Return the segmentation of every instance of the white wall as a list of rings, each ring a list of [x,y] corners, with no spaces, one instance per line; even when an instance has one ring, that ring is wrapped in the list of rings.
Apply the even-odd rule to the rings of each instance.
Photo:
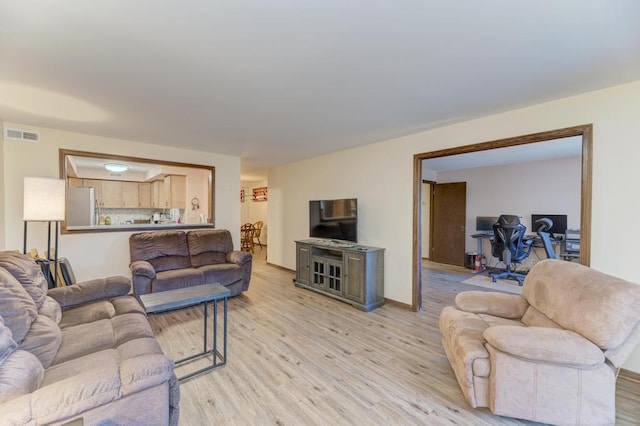
[[[477,252],[477,241],[469,236],[475,233],[475,216],[498,216],[502,214],[514,214],[522,217],[521,221],[527,228],[528,232],[532,232],[531,214],[567,214],[568,229],[580,229],[581,175],[581,157],[574,157],[506,165],[441,172],[437,176],[437,183],[467,182],[466,207],[466,251]],[[544,254],[530,257],[524,266],[532,266],[528,261],[546,258]],[[489,257],[489,250],[486,246],[482,252]]]
[[[240,189],[240,157],[208,153],[74,133],[15,123],[4,122],[7,126],[40,132],[41,140],[39,144],[3,140],[2,151],[3,161],[2,165],[4,182],[1,189],[5,199],[2,205],[2,216],[5,222],[2,230],[6,236],[0,242],[0,249],[22,249],[23,237],[22,214],[23,192],[23,177],[28,176],[59,177],[59,148],[123,155],[213,166],[216,168],[215,187],[215,209],[216,227],[231,230],[235,247],[239,247],[240,209],[238,193]],[[110,232],[106,233],[60,235],[59,256],[68,258],[78,280],[115,275],[130,276],[128,238],[131,232]],[[42,255],[46,247],[46,230],[43,224],[33,223],[29,225],[29,247],[37,247]]]
[[[385,297],[410,305],[412,296],[413,182],[413,154],[585,124],[593,123],[593,174],[592,197],[593,202],[591,266],[598,270],[640,283],[640,270],[636,265],[635,237],[638,231],[628,225],[635,223],[640,205],[640,198],[633,193],[631,183],[640,181],[640,167],[636,164],[640,155],[638,111],[640,107],[640,81],[507,112],[425,132],[280,166],[269,170],[268,177],[270,190],[269,213],[270,227],[268,261],[291,269],[295,268],[295,240],[308,236],[308,199],[356,197],[359,203],[359,239],[360,243],[385,247]],[[640,350],[636,351],[625,367],[640,372]]]

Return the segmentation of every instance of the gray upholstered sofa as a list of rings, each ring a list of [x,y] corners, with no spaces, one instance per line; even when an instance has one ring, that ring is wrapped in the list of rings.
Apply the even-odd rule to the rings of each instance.
[[[575,424],[611,425],[615,424],[615,393],[617,373],[640,339],[640,286],[602,273],[579,264],[558,260],[543,260],[533,268],[524,281],[523,296],[477,291],[462,292],[456,296],[456,307],[444,307],[440,317],[440,326],[445,351],[467,402],[473,407],[488,407],[496,414],[555,424]]]
[[[143,232],[132,234],[130,238],[130,255],[134,294],[138,297],[143,294],[212,283],[218,283],[228,288],[231,292],[231,296],[235,296],[248,289],[252,270],[252,256],[248,252],[234,251],[231,235],[228,230],[195,230],[187,232],[176,230],[165,231]]]
[[[16,425],[58,424],[82,418],[84,424],[178,424],[179,387],[174,372],[173,361],[165,356],[154,337],[144,312],[136,299],[128,295],[132,286],[127,277],[113,277],[88,281],[71,286],[47,290],[47,283],[38,265],[32,260],[18,252],[0,252],[0,424]]]

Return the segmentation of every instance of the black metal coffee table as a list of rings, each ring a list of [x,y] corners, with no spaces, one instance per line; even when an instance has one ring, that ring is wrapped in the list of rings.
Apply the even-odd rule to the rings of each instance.
[[[178,378],[181,381],[226,364],[227,358],[227,302],[231,291],[219,284],[215,283],[141,295],[139,299],[147,314],[158,313],[190,306],[202,303],[204,307],[204,332],[203,337],[204,343],[202,352],[175,361],[175,366],[210,355],[213,359],[211,365]],[[224,300],[223,350],[222,354],[218,349],[217,340],[217,305],[220,300]],[[213,302],[213,349],[207,349],[207,306],[209,302]]]

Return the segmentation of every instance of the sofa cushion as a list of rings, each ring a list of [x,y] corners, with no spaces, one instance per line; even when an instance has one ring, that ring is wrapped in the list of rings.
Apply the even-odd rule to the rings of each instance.
[[[88,323],[71,326],[62,329],[62,344],[53,363],[55,365],[65,361],[83,356],[93,352],[113,348],[113,330],[110,319],[104,319]]]
[[[131,262],[143,260],[148,261],[153,267],[156,272],[187,268],[191,266],[189,256],[186,234],[182,231],[159,231],[155,232],[144,232],[132,234],[129,239],[130,249],[130,258]]]
[[[11,330],[13,339],[19,344],[23,341],[37,315],[37,311],[35,303],[31,297],[17,280],[7,271],[3,268],[0,268],[0,312],[3,317],[5,325]]]
[[[0,403],[7,401],[32,392],[39,388],[43,378],[44,373],[44,369],[42,365],[34,355],[24,350],[16,350],[0,364]]]
[[[526,311],[521,320],[523,324],[530,327],[534,326],[539,327],[558,328],[562,328],[557,324],[552,321],[534,307],[533,306],[529,306]]]
[[[56,322],[45,316],[39,315],[32,324],[30,329],[24,340],[20,345],[19,349],[25,350],[36,356],[43,366],[45,368],[49,367],[53,361],[60,347],[62,339],[62,333]]]
[[[188,248],[190,256],[191,266],[196,267],[200,267],[205,265],[225,263],[227,253],[233,250],[233,243],[229,230],[203,230],[191,231],[187,233],[187,238]]]
[[[10,329],[5,326],[2,316],[0,316],[0,364],[11,354],[16,351],[17,347],[17,343],[13,340]]]
[[[62,316],[61,308],[59,304],[55,300],[49,296],[47,296],[38,311],[38,315],[43,315],[53,320],[56,324],[60,323]]]
[[[156,278],[152,283],[152,292],[158,292],[189,287],[196,285],[200,285],[204,284],[204,276],[202,272],[197,269],[186,267],[188,268],[174,270],[170,270],[157,273]]]
[[[596,368],[604,363],[604,356],[602,351],[593,343],[576,333],[568,330],[540,327],[523,327],[497,326],[491,327],[484,331],[483,335],[487,342],[500,351],[522,359],[552,364],[581,368]]]
[[[142,356],[149,354],[158,354],[162,355],[163,353],[156,339],[152,337],[143,337],[130,340],[121,344],[114,348],[107,349],[89,353],[83,356],[71,359],[52,366],[46,370],[42,384],[43,387],[77,375],[88,369],[88,367],[102,365],[108,363],[114,359],[121,361],[131,358]]]
[[[204,284],[217,283],[225,286],[234,283],[243,279],[242,269],[237,264],[224,263],[220,264],[214,264],[202,266],[197,269],[203,273],[204,277]]]
[[[34,301],[37,309],[40,309],[47,295],[48,285],[40,267],[34,260],[19,252],[3,251],[0,254],[0,267],[4,268],[16,278],[16,279],[24,288]]]
[[[87,355],[93,352],[115,348],[131,340],[143,338],[153,338],[153,333],[145,315],[136,312],[117,315],[110,319],[103,319],[91,322],[67,327],[62,329],[62,344],[54,361],[54,365],[73,359]]]
[[[628,338],[639,322],[638,309],[640,305],[640,286],[576,263],[557,260],[544,260],[537,263],[525,279],[523,293],[528,302],[552,321],[564,328],[576,332],[590,340],[602,349],[614,348],[619,346]]]
[[[117,359],[118,354],[117,349],[106,349],[94,352],[53,365],[46,369],[42,383],[42,386],[48,386],[60,381],[65,380],[78,375],[87,370],[96,366],[107,365],[115,359]]]
[[[112,304],[109,301],[103,300],[72,308],[65,309],[64,313],[59,325],[63,329],[68,327],[92,322],[104,319],[111,319],[115,314],[115,310]]]

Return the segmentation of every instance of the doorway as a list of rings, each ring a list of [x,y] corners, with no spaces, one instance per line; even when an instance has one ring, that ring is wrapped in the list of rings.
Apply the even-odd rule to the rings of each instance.
[[[589,124],[533,134],[475,144],[414,155],[414,226],[412,311],[419,311],[422,307],[422,279],[421,244],[420,240],[422,225],[421,221],[422,171],[422,160],[497,149],[542,142],[546,142],[558,139],[579,136],[582,140],[580,213],[581,240],[580,263],[589,266],[590,262],[591,219],[592,161],[592,125]]]

